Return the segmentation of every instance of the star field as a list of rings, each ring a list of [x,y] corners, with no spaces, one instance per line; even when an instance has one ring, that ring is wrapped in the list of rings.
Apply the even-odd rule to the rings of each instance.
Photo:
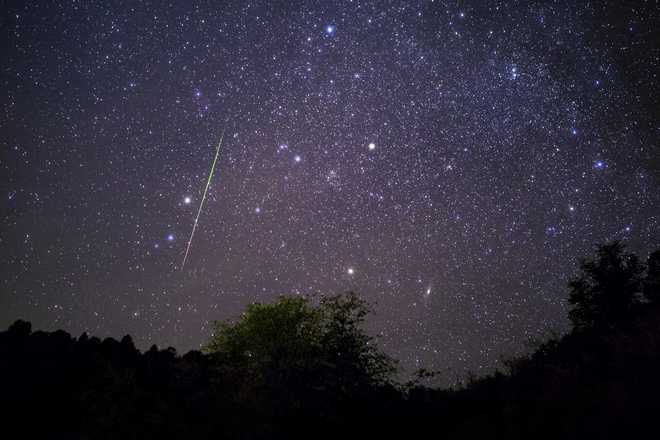
[[[496,367],[500,358],[523,351],[528,341],[567,328],[567,280],[596,244],[617,238],[642,255],[660,245],[660,161],[659,130],[660,14],[657,2],[588,2],[381,1],[241,2],[6,2],[2,12],[1,84],[0,325],[4,328],[20,316],[40,328],[118,337],[129,332],[143,349],[152,343],[184,350],[198,347],[209,335],[211,320],[237,317],[249,302],[269,301],[281,294],[320,294],[354,290],[375,306],[368,328],[405,369],[447,369],[452,376]],[[184,271],[180,266],[222,128],[226,133],[215,173]]]

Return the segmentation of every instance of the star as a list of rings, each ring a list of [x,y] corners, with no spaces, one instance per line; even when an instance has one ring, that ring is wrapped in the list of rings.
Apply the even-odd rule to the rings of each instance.
[[[555,323],[561,333],[568,330],[565,282],[595,243],[627,238],[631,252],[647,256],[659,242],[660,182],[656,177],[657,112],[653,104],[660,100],[656,35],[660,22],[654,2],[613,2],[555,2],[522,11],[517,3],[500,1],[490,9],[477,2],[389,1],[307,2],[303,11],[292,2],[224,2],[221,15],[209,1],[183,14],[176,2],[162,2],[155,13],[133,14],[113,2],[87,2],[82,15],[77,2],[57,2],[57,8],[25,8],[11,1],[3,48],[3,155],[2,230],[9,246],[0,246],[0,267],[6,268],[2,291],[14,292],[0,308],[0,322],[12,322],[17,312],[29,312],[38,327],[88,327],[93,304],[117,320],[98,323],[98,335],[120,336],[130,330],[139,346],[174,344],[181,354],[208,341],[198,323],[239,317],[244,304],[276,300],[276,294],[336,293],[349,285],[375,308],[370,330],[385,333],[383,344],[407,371],[425,346],[430,348],[421,366],[437,369],[492,371],[499,357],[516,354],[530,334],[543,334]],[[46,306],[73,302],[85,298],[60,321]],[[209,174],[221,133],[225,133],[213,174]],[[181,304],[182,314],[190,321],[170,322]],[[185,272],[180,267],[194,227]],[[450,317],[452,334],[436,322]]]

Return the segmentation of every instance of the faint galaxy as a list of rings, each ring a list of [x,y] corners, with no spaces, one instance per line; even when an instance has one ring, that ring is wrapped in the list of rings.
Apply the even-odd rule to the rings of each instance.
[[[182,351],[198,347],[209,335],[211,320],[237,317],[251,301],[271,301],[280,294],[320,294],[354,290],[375,306],[368,328],[405,368],[448,369],[456,374],[485,371],[551,330],[567,330],[566,280],[598,243],[619,239],[641,255],[659,246],[658,219],[660,212],[660,86],[660,14],[657,2],[571,1],[492,2],[482,1],[368,1],[262,2],[241,0],[222,2],[5,2],[2,8],[0,134],[3,199],[0,205],[0,328],[19,318],[31,320],[36,328],[119,337],[129,332],[141,347],[171,345]],[[184,271],[180,266],[222,128],[228,130]]]

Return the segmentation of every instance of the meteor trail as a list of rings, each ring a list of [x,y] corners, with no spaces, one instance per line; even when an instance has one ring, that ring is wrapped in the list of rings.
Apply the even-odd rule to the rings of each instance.
[[[213,175],[220,150],[223,140],[225,131],[224,127],[220,139],[207,181],[205,189],[199,207],[195,220],[191,233],[183,260],[181,270],[184,269],[189,252],[196,228],[198,224],[199,219]]]

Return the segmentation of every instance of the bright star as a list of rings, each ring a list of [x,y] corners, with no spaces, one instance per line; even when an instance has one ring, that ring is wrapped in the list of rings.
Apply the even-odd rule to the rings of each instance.
[[[170,242],[174,241],[175,238],[173,234],[168,234],[167,239]]]
[[[355,271],[354,268],[350,267],[347,270],[348,275],[354,275]]]
[[[374,142],[368,144],[368,149],[371,151],[375,150],[376,146]]]
[[[302,159],[300,155],[295,155],[294,157],[294,161],[298,163],[301,162]]]
[[[190,204],[192,200],[191,197],[187,196],[185,196],[183,201],[186,205]]]
[[[335,27],[331,25],[328,25],[326,28],[326,32],[329,34],[333,34],[335,30]]]

